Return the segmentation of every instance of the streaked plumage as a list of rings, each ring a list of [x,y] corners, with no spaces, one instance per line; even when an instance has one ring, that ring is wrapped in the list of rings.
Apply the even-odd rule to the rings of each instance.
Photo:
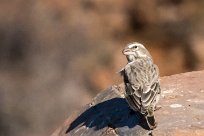
[[[123,50],[123,54],[126,55],[128,62],[127,64],[121,72],[123,76],[125,85],[125,96],[128,103],[131,109],[135,110],[133,111],[138,111],[146,117],[148,125],[152,129],[156,127],[156,123],[155,121],[153,112],[154,112],[156,104],[158,103],[161,92],[159,81],[159,72],[158,67],[154,64],[151,56],[147,50],[142,44],[138,43],[131,43]]]

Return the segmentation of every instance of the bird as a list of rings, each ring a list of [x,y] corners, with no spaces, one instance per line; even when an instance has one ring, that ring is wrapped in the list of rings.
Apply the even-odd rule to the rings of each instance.
[[[123,77],[124,82],[125,86],[125,97],[129,106],[132,110],[136,112],[139,111],[145,118],[149,128],[152,130],[156,128],[157,127],[157,123],[154,116],[154,111],[158,109],[157,108],[156,106],[159,100],[161,95],[161,91],[159,79],[159,70],[158,66],[154,63],[152,57],[148,51],[143,44],[136,42],[128,44],[125,48],[124,48],[122,52],[126,57],[128,62],[120,72]]]

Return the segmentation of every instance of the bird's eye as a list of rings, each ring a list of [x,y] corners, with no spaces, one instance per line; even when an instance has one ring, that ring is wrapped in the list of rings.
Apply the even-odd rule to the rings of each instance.
[[[133,49],[137,49],[139,47],[137,46],[133,46]]]

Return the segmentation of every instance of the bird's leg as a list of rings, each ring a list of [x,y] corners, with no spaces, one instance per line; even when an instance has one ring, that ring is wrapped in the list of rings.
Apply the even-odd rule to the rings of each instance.
[[[160,105],[156,105],[154,109],[154,111],[156,111],[162,108],[162,106]]]
[[[145,116],[145,117],[147,121],[148,127],[152,130],[156,128],[157,127],[157,123],[156,123],[154,115],[154,108],[150,106],[147,112],[148,112],[147,116]]]

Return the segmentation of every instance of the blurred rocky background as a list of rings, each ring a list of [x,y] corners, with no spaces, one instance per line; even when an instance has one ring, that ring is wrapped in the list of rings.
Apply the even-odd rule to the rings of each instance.
[[[122,82],[121,78],[117,72],[126,64],[126,60],[121,51],[126,44],[135,41],[141,42],[150,50],[155,62],[160,67],[161,76],[196,70],[200,70],[204,68],[204,12],[203,8],[204,4],[204,0],[145,0],[141,1],[137,0],[119,0],[115,1],[95,0],[80,0],[76,1],[66,0],[0,0],[0,136],[42,136],[51,134],[63,121],[67,117],[74,111],[81,106],[89,102],[99,91],[104,89],[113,84],[118,84]]]

